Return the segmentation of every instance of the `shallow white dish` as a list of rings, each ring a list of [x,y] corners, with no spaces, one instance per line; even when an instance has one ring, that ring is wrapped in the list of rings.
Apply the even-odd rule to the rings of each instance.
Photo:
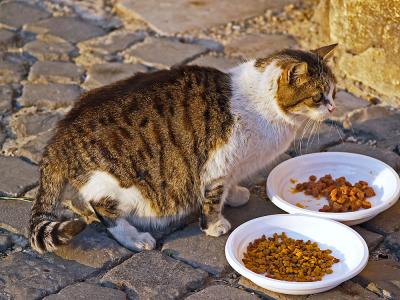
[[[315,216],[336,220],[344,223],[348,225],[354,225],[367,221],[396,203],[400,196],[400,180],[398,174],[388,165],[376,159],[366,156],[358,154],[341,152],[325,152],[304,155],[284,161],[272,170],[267,179],[267,194],[273,203],[286,212]],[[308,181],[309,175],[316,175],[318,178],[326,174],[330,174],[335,178],[343,176],[353,184],[360,180],[367,181],[375,190],[376,196],[367,199],[372,203],[371,209],[363,209],[353,212],[337,213],[319,212],[318,210],[328,203],[326,198],[322,198],[318,200],[301,192],[292,194],[291,189],[296,185],[290,182],[292,178],[300,182]],[[296,207],[296,203],[302,204],[305,208]]]
[[[230,234],[225,247],[225,254],[228,262],[236,271],[259,286],[269,290],[281,293],[297,295],[302,295],[318,293],[331,289],[361,272],[367,263],[369,255],[367,246],[365,242],[359,234],[349,227],[333,220],[301,215],[294,215],[283,214],[262,217],[254,219],[243,224],[237,228]],[[257,274],[246,268],[242,262],[243,254],[246,250],[249,243],[264,234],[271,237],[273,233],[287,232],[288,237],[297,239],[310,240],[317,243],[321,249],[332,249],[332,255],[341,260],[332,266],[333,274],[325,275],[321,281],[313,282],[290,282],[268,278],[263,275]]]

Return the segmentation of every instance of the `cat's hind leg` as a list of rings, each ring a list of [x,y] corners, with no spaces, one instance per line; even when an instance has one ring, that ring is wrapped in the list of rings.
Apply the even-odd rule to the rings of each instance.
[[[247,188],[240,186],[236,185],[229,190],[229,193],[225,202],[228,205],[232,207],[237,207],[245,205],[249,200],[250,196],[250,192]]]
[[[140,232],[124,218],[120,218],[115,221],[115,226],[107,228],[108,230],[119,243],[125,247],[131,250],[136,251],[150,250],[154,249],[156,245],[156,241],[150,233],[146,232]]]
[[[204,199],[202,205],[200,217],[200,228],[208,235],[216,237],[220,236],[226,233],[230,230],[231,226],[228,220],[225,219],[221,212],[223,204],[224,198],[224,185],[218,185],[214,187],[206,190]]]
[[[104,201],[91,202],[92,207],[96,214],[98,219],[107,227],[107,229],[116,240],[123,246],[131,250],[136,251],[151,250],[156,247],[156,241],[150,233],[146,232],[140,232],[123,217],[121,215],[117,208],[117,207],[111,199],[101,199]]]

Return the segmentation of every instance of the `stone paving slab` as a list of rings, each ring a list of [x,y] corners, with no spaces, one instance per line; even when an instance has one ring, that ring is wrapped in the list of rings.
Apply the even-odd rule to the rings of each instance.
[[[392,252],[399,261],[400,261],[400,232],[394,232],[386,237],[385,240],[385,244],[386,248],[387,248],[392,251]]]
[[[375,158],[384,162],[390,166],[397,171],[400,171],[400,156],[393,152],[388,150],[379,148],[373,147],[363,144],[349,143],[348,142],[327,148],[327,151],[334,152],[347,152],[361,154]]]
[[[206,288],[184,299],[191,300],[255,300],[259,298],[253,294],[244,291],[239,289],[228,286],[219,285],[215,285]]]
[[[132,255],[132,252],[118,244],[115,240],[111,238],[105,233],[101,233],[95,230],[90,224],[85,230],[78,235],[67,245],[61,247],[54,253],[57,255],[65,259],[75,261],[83,265],[95,268],[100,268],[109,267],[119,263]]]
[[[400,147],[400,141],[398,137],[400,136],[400,112],[379,107],[380,108],[368,108],[350,117],[351,129],[355,134],[357,136],[365,136],[370,138],[376,140],[376,146],[382,148],[392,151],[398,147]]]
[[[81,82],[83,74],[83,69],[70,62],[64,62],[42,61],[37,61],[31,68],[29,73],[28,80],[35,83],[47,83],[49,82],[65,84],[78,84]]]
[[[82,20],[76,18],[64,16],[59,16],[33,23],[28,24],[24,26],[24,30],[42,34],[47,33],[57,36],[63,39],[72,43],[76,43],[93,38],[97,36],[104,35],[106,32],[99,27],[82,21]]]
[[[46,111],[39,112],[35,110],[31,110],[29,109],[21,109],[18,113],[13,115],[10,125],[17,137],[24,137],[33,135],[37,135],[44,132],[54,129],[58,122],[64,117],[64,113],[60,112]]]
[[[239,36],[234,38],[225,45],[225,52],[229,55],[242,57],[248,59],[262,58],[267,56],[278,50],[286,48],[290,48],[295,47],[296,43],[295,39],[287,35],[277,34],[245,34],[247,35]]]
[[[123,52],[125,61],[130,62],[136,60],[145,64],[159,68],[167,68],[176,65],[183,64],[198,56],[207,52],[208,50],[206,47],[196,44],[183,43],[181,42],[164,38],[158,39],[153,37],[149,37],[142,43],[135,45]]]
[[[276,166],[285,161],[292,158],[291,156],[285,153],[284,153],[279,156],[271,163],[254,174],[253,174],[241,182],[240,184],[250,189],[256,185],[257,185],[261,186],[265,191],[265,185],[269,174]]]
[[[10,30],[2,29],[0,29],[0,50],[5,50],[5,49],[17,47],[19,45],[20,39],[17,33]]]
[[[0,84],[15,83],[20,83],[22,79],[26,76],[27,72],[26,67],[21,64],[16,63],[0,59]]]
[[[33,162],[34,163],[38,164],[40,161],[44,150],[49,141],[53,135],[55,131],[51,130],[42,133],[31,139],[23,145],[17,150],[16,154],[26,158]]]
[[[11,85],[0,85],[0,114],[3,114],[11,111],[12,107],[12,102],[14,95],[14,90]]]
[[[3,252],[8,249],[13,245],[12,239],[11,239],[10,235],[3,233],[0,232],[0,253]]]
[[[349,122],[355,124],[360,124],[366,121],[371,120],[384,118],[389,116],[393,116],[395,114],[391,109],[390,107],[385,106],[381,106],[375,105],[377,106],[370,106],[363,109],[357,110],[350,115],[349,118]]]
[[[336,93],[336,96],[334,100],[336,105],[336,107],[335,111],[331,114],[329,118],[333,120],[339,121],[343,121],[352,111],[369,106],[370,104],[369,102],[365,100],[355,96],[343,90],[341,90]]]
[[[380,260],[378,261],[369,261],[366,267],[355,279],[368,289],[386,298],[393,299],[400,299],[400,263],[390,260]]]
[[[396,232],[391,234],[386,237],[384,243],[386,247],[392,251],[398,260],[400,260],[400,232]]]
[[[6,130],[3,125],[0,124],[0,147],[1,147],[6,139]]]
[[[199,229],[198,221],[188,226],[181,230],[176,232],[165,238],[162,250],[166,254],[183,261],[197,268],[200,268],[216,276],[220,276],[232,269],[226,260],[224,252],[225,244],[229,234],[227,234],[217,238],[208,236]],[[268,200],[263,199],[256,195],[252,194],[248,203],[242,207],[234,208],[225,207],[224,212],[225,217],[230,221],[233,229],[245,222],[251,219],[258,217],[283,212]]]
[[[24,106],[36,106],[39,108],[44,108],[55,109],[61,107],[72,105],[80,96],[80,88],[78,85],[66,84],[53,83],[43,84],[26,83],[24,86],[22,96],[18,100],[19,103]]]
[[[72,300],[70,299],[83,300],[85,299],[90,300],[124,300],[128,298],[125,293],[121,291],[82,282],[67,287],[61,290],[59,293],[47,296],[42,300]]]
[[[39,258],[23,253],[15,253],[0,260],[0,292],[15,300],[22,300],[37,299],[54,292],[90,274],[91,270],[85,268],[83,272],[71,272],[56,265]]]
[[[400,212],[400,201],[396,201],[398,202],[393,206],[367,222],[362,224],[362,226],[369,230],[382,234],[387,234],[395,232],[400,230],[400,224],[399,220]]]
[[[88,90],[110,84],[114,82],[128,78],[134,75],[139,72],[144,72],[148,69],[142,65],[138,64],[108,63],[104,63],[102,64],[96,64],[90,67],[87,74],[87,78],[82,87]]]
[[[185,294],[198,288],[203,285],[207,277],[207,273],[189,266],[173,259],[157,251],[146,251],[137,254],[106,273],[100,281],[105,285],[110,284],[114,285],[123,290],[127,293],[130,299],[177,299],[182,298]]]
[[[3,1],[0,5],[0,23],[16,28],[18,28],[27,23],[34,22],[48,17],[51,15],[48,12],[44,11],[36,6],[31,5],[25,2],[15,1]]]
[[[92,55],[98,54],[105,55],[111,55],[115,53],[126,49],[135,43],[142,42],[146,36],[146,32],[142,31],[131,32],[131,31],[124,29],[116,30],[107,35],[95,38],[79,43],[78,47],[81,53],[86,52]]]
[[[358,226],[351,227],[360,234],[367,244],[369,251],[371,252],[383,241],[384,237],[381,235],[377,233],[369,231],[362,227]]]
[[[37,184],[39,176],[38,167],[26,162],[21,159],[16,157],[12,157],[0,156],[0,168],[2,175],[0,178],[0,195],[4,195],[15,196],[20,195],[32,187]]]
[[[36,58],[41,61],[69,61],[71,56],[72,56],[78,51],[72,44],[59,38],[44,34],[46,35],[39,35],[38,39],[30,42],[24,45],[23,50],[30,54]]]
[[[216,1],[210,0],[194,1],[182,0],[176,1],[164,0],[160,1],[154,0],[143,1],[117,0],[114,6],[117,13],[127,22],[139,18],[148,23],[150,27],[160,33],[167,34],[172,34],[197,29],[203,29],[226,23],[231,21],[243,19],[258,15],[267,9],[273,9],[282,8],[286,5],[296,1],[284,0],[279,1],[267,0],[250,0],[246,1],[234,0],[224,0]],[[153,9],[158,6],[160,9]]]
[[[241,276],[238,283],[241,286],[249,290],[253,291],[257,294],[268,299],[289,300],[304,300],[308,297],[301,295],[289,295],[277,293],[263,288],[258,286],[246,278],[242,276]]]
[[[15,233],[20,234],[26,237],[28,236],[28,232],[29,222],[31,210],[31,203],[27,201],[4,200],[0,200],[0,226],[10,231]]]
[[[225,72],[241,63],[239,59],[223,57],[218,57],[209,55],[205,55],[200,57],[199,57],[189,63],[189,65],[194,65],[212,67],[224,72]]]
[[[310,295],[289,295],[277,293],[260,287],[244,277],[240,277],[239,284],[246,288],[254,291],[258,294],[268,299],[289,300],[303,300],[307,299],[318,300],[369,300],[381,299],[377,295],[364,289],[359,285],[351,281],[348,281],[333,289],[329,291],[321,293]]]
[[[194,223],[172,234],[165,239],[162,249],[163,253],[189,264],[194,267],[202,269],[216,276],[221,276],[229,270],[231,269],[225,257],[224,250],[225,244],[228,236],[226,235],[217,238],[206,236],[200,229],[198,223]]]

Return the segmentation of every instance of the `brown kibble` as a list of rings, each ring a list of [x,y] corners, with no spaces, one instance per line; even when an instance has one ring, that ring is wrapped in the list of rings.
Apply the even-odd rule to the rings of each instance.
[[[374,190],[372,189],[374,188],[368,187],[364,189],[364,190],[366,197],[371,197],[376,196],[376,194]]]
[[[376,194],[373,188],[369,186],[367,182],[360,180],[353,186],[344,176],[334,179],[328,174],[318,179],[315,175],[309,176],[309,181],[297,184],[293,192],[298,192],[302,191],[306,195],[310,195],[319,200],[321,196],[328,198],[329,205],[323,207],[318,211],[325,212],[340,212],[355,211],[361,208],[369,208],[372,206],[370,202],[365,199],[376,195]]]
[[[372,206],[370,202],[366,200],[365,199],[362,203],[362,208],[367,209],[372,207]]]
[[[317,177],[313,175],[312,174],[309,178],[310,181],[315,182],[317,179]]]
[[[272,237],[265,238],[265,235],[255,240],[249,244],[242,260],[243,264],[252,271],[258,274],[265,274],[266,277],[281,280],[300,282],[320,281],[325,274],[329,274],[333,272],[331,267],[334,263],[340,261],[330,254],[333,252],[329,249],[321,250],[316,242],[313,243],[309,240],[305,242],[302,240],[296,240],[289,237],[283,232],[279,235],[275,232]]]

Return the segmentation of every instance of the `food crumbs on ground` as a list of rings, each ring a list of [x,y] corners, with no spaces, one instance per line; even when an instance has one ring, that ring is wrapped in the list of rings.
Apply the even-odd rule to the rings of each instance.
[[[305,206],[298,202],[295,204],[295,205],[300,208],[304,208]]]
[[[283,231],[280,236],[275,232],[272,237],[267,238],[264,234],[261,238],[255,240],[249,244],[242,260],[245,266],[252,271],[258,274],[265,274],[265,276],[270,278],[289,281],[304,282],[320,281],[324,275],[333,273],[332,268],[333,264],[338,263],[340,260],[331,255],[332,251],[328,249],[326,250],[321,250],[316,242],[313,243],[309,240],[305,242],[302,240],[296,240],[289,237]]]
[[[329,204],[322,207],[319,211],[324,212],[340,212],[355,211],[361,208],[367,209],[372,207],[372,205],[366,198],[375,196],[376,194],[373,188],[369,186],[367,182],[361,180],[353,185],[349,182],[343,176],[335,179],[334,180],[330,174],[328,174],[318,179],[315,175],[311,175],[308,182],[299,183],[294,187],[295,192],[302,192],[306,195],[310,195],[317,199],[323,196],[327,198],[329,202]]]
[[[297,180],[295,179],[290,179],[290,182],[293,184],[297,183]]]

